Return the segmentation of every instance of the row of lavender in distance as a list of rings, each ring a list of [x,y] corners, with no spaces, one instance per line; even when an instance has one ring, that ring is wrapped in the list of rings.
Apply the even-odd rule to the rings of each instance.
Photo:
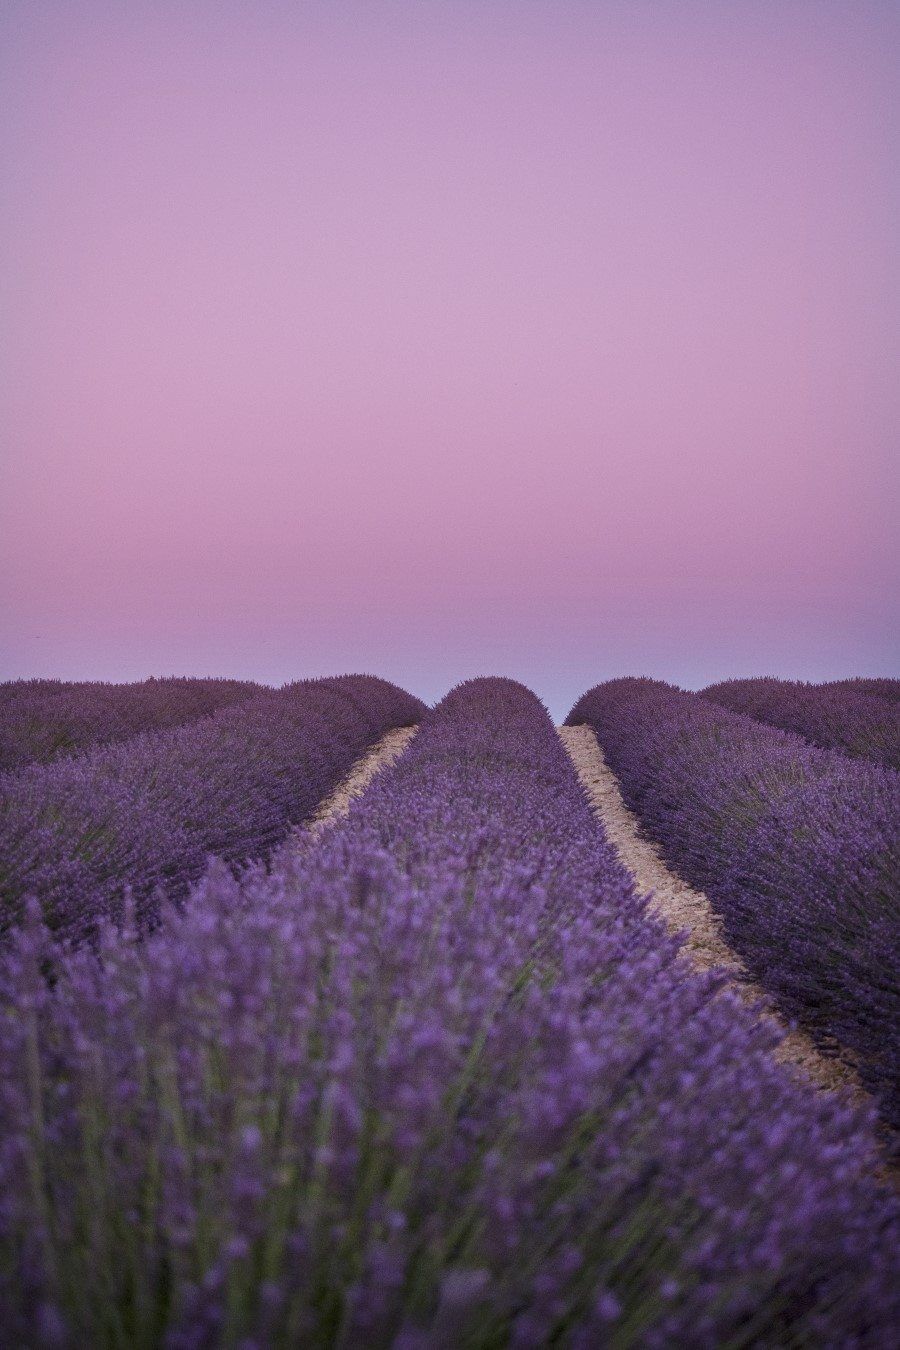
[[[0,772],[10,772],[29,762],[43,762],[93,746],[121,741],[142,731],[166,729],[184,724],[261,692],[263,687],[252,682],[221,679],[197,679],[172,677],[125,684],[98,682],[69,684],[45,680],[12,682],[4,686],[4,696],[0,701]]]
[[[702,690],[702,695],[731,710],[794,733],[822,748],[838,750],[845,754],[884,764],[896,770],[900,769],[900,705],[843,685],[820,685],[771,678],[729,679]]]
[[[21,926],[0,959],[0,1315],[11,1344],[198,1347],[520,1347],[886,1346],[899,1319],[898,1203],[873,1180],[872,1118],[841,1100],[803,1086],[770,1056],[774,1035],[711,975],[691,975],[674,940],[650,917],[600,830],[545,710],[526,688],[504,679],[459,685],[427,719],[396,765],[381,772],[344,821],[237,879],[220,866],[143,942],[109,930],[98,946],[61,954],[35,923]]]
[[[36,895],[49,925],[76,939],[90,935],[101,916],[120,912],[126,884],[131,890],[141,927],[153,922],[157,886],[178,897],[200,876],[210,853],[234,862],[266,855],[295,824],[304,819],[372,742],[390,728],[416,722],[425,710],[419,699],[372,675],[302,681],[270,691],[177,729],[136,735],[120,744],[94,749],[45,765],[31,765],[0,780],[0,932],[16,920],[27,895]]]
[[[885,677],[856,677],[828,682],[822,687],[829,688],[846,688],[864,694],[872,695],[887,699],[895,703],[900,702],[900,679]]]
[[[900,996],[895,959],[900,946],[900,777],[889,768],[814,748],[799,738],[728,710],[705,698],[650,679],[619,679],[595,687],[576,704],[566,721],[591,725],[627,800],[669,861],[688,880],[706,891],[723,921],[728,941],[789,1016],[800,1020],[825,1049],[847,1048],[890,1124],[900,1127]]]
[[[94,681],[64,681],[58,678],[21,678],[0,682],[0,708],[9,701],[25,695],[29,696],[87,688]]]

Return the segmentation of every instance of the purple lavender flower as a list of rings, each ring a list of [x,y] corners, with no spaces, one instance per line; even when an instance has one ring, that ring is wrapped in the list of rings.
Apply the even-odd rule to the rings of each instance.
[[[855,689],[851,684],[818,686],[797,681],[758,678],[745,680],[729,680],[703,690],[702,695],[731,710],[794,733],[822,748],[838,750],[853,757],[866,759],[900,770],[900,709],[895,702]]]
[[[183,896],[213,853],[234,864],[270,853],[292,826],[306,817],[370,743],[390,728],[415,722],[425,709],[418,699],[371,675],[301,682],[263,693],[181,728],[138,735],[120,744],[100,747],[45,765],[33,765],[0,779],[0,931],[14,922],[28,893],[39,897],[47,922],[65,936],[80,940],[94,934],[99,918],[122,914],[127,892],[132,894],[139,928],[156,922],[156,889],[163,886],[171,897]]]
[[[262,686],[250,682],[219,679],[152,678],[139,683],[119,685],[101,682],[67,683],[56,681],[16,681],[0,686],[0,772],[9,772],[29,762],[43,762],[96,745],[118,742],[143,731],[166,729],[184,724],[262,692]]]
[[[143,941],[106,926],[96,947],[63,950],[31,911],[0,953],[0,1318],[8,1342],[39,1344],[41,1309],[52,1309],[60,1344],[403,1346],[781,1345],[888,1345],[898,1319],[897,1203],[874,1182],[872,1118],[838,1097],[812,1092],[770,1057],[775,1034],[709,976],[694,976],[629,880],[600,830],[547,714],[534,696],[510,680],[479,680],[460,685],[428,716],[403,756],[321,837],[236,877],[221,863]]]
[[[889,700],[894,703],[900,702],[900,679],[894,679],[885,677],[865,678],[855,677],[831,682],[824,684],[823,688],[846,688],[862,694],[872,695]]]

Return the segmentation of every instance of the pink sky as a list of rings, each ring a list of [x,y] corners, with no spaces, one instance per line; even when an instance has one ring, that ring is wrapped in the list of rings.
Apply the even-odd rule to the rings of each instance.
[[[900,5],[859,0],[573,3],[562,0],[318,3],[13,3],[0,18],[3,209],[0,225],[5,332],[0,413],[0,678],[36,674],[123,679],[154,673],[226,673],[272,680],[362,668],[386,674],[431,699],[471,673],[511,673],[527,681],[561,714],[585,686],[617,673],[654,673],[694,686],[732,673],[896,673],[896,439],[900,358],[900,111]]]

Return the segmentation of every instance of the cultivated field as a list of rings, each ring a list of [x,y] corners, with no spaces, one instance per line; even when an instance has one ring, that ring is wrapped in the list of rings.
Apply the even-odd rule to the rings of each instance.
[[[535,694],[509,678],[468,680],[433,708],[375,676],[346,676],[268,688],[225,680],[156,680],[121,686],[29,681],[0,686],[0,1210],[0,1344],[20,1347],[473,1347],[873,1347],[900,1345],[900,986],[900,736],[896,681],[858,681],[816,686],[769,680],[730,681],[694,695],[652,679],[619,679],[588,690],[558,729]]]

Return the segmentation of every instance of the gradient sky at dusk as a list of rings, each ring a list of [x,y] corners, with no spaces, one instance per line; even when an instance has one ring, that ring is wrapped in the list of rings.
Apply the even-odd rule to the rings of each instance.
[[[270,681],[363,668],[392,677],[430,700],[467,675],[505,672],[526,680],[561,715],[585,687],[616,673],[655,673],[693,687],[730,674],[775,673],[817,679],[852,673],[897,673],[897,439],[900,357],[900,5],[859,0],[655,0],[452,0],[174,3],[6,2],[0,18],[3,205],[0,226],[4,338],[0,411],[0,674],[133,679],[152,673],[228,673]]]

